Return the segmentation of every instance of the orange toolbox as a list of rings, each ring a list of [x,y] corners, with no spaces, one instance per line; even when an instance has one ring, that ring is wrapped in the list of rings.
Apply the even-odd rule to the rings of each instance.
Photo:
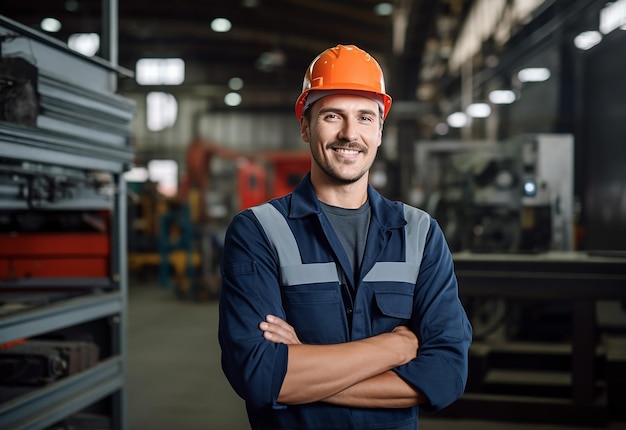
[[[110,254],[110,239],[108,235],[97,233],[13,233],[9,234],[0,234],[0,279],[6,280],[27,278],[52,277],[105,277],[109,276]]]

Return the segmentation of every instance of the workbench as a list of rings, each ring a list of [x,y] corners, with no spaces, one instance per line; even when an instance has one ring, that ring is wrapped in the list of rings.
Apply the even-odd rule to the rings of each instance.
[[[459,252],[453,255],[461,300],[478,297],[496,297],[510,300],[559,301],[571,306],[572,317],[571,336],[571,397],[560,401],[552,399],[511,398],[468,392],[463,399],[451,407],[450,414],[463,415],[470,413],[494,416],[501,419],[524,417],[533,421],[533,413],[538,421],[570,422],[580,424],[586,421],[596,425],[607,419],[606,406],[607,398],[598,399],[596,384],[597,361],[596,354],[598,343],[596,303],[601,300],[626,301],[626,253],[616,252],[550,252],[531,254],[502,254]]]

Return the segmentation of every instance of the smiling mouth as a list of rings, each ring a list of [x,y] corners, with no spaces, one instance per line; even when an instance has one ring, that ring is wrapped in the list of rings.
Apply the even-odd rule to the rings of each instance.
[[[355,149],[343,148],[333,148],[333,151],[337,152],[341,154],[350,155],[356,155],[360,153],[360,150]]]

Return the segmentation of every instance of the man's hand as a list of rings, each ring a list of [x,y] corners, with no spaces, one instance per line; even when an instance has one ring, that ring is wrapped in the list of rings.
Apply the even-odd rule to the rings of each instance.
[[[276,343],[283,343],[288,345],[301,344],[300,340],[298,338],[294,328],[282,319],[273,315],[267,315],[266,320],[260,323],[259,327],[263,332],[263,337],[267,340]]]
[[[415,352],[414,356],[412,353],[410,360],[416,358],[419,347],[419,341],[417,337],[408,327],[404,326],[398,326],[392,330],[392,333],[402,336],[409,351],[413,351]]]
[[[283,343],[289,345],[302,344],[297,335],[294,328],[285,321],[280,318],[273,315],[267,315],[265,320],[259,324],[259,328],[263,331],[263,335],[266,340],[276,343]],[[392,330],[392,333],[400,336],[404,345],[403,350],[409,351],[410,359],[415,358],[419,345],[416,335],[406,326],[399,326]]]

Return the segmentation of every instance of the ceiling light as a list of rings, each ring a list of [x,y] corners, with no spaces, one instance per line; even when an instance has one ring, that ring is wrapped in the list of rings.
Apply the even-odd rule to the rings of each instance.
[[[277,68],[286,65],[286,56],[282,51],[274,49],[276,50],[262,53],[257,60],[255,64],[258,69],[267,72],[271,72]]]
[[[222,33],[230,31],[232,27],[231,21],[225,18],[215,18],[211,23],[211,29],[215,32]]]
[[[380,16],[389,16],[393,14],[394,9],[392,4],[388,2],[383,2],[377,4],[374,9],[376,14]]]
[[[244,81],[241,78],[237,77],[233,77],[228,81],[228,85],[230,89],[234,91],[238,91],[242,89],[244,85]]]
[[[61,25],[60,21],[54,18],[45,18],[41,21],[40,25],[41,29],[48,32],[56,32],[60,31],[61,27]]]
[[[435,127],[435,133],[438,135],[443,136],[448,134],[449,130],[449,126],[445,123],[438,123]]]
[[[466,111],[467,115],[473,118],[488,118],[491,113],[491,107],[486,103],[473,103],[467,106]]]
[[[574,40],[574,45],[579,49],[583,50],[587,50],[597,45],[602,40],[602,36],[600,32],[596,31],[586,31],[579,34]]]
[[[516,101],[517,97],[514,91],[510,90],[495,90],[490,92],[489,99],[492,103],[497,104],[510,104]]]
[[[464,127],[468,125],[470,121],[469,116],[462,112],[455,112],[448,116],[447,121],[447,122],[450,127],[456,128],[460,128]]]
[[[550,70],[546,68],[526,68],[518,71],[518,79],[522,82],[541,82],[545,81],[549,79],[551,75]]]
[[[100,43],[100,36],[96,33],[77,33],[69,36],[68,41],[68,45],[71,49],[81,53],[86,56],[91,57],[95,55],[98,51]]]
[[[241,95],[235,92],[231,92],[227,94],[226,94],[224,98],[224,101],[227,106],[231,106],[232,107],[240,105],[242,101],[242,99]]]
[[[607,34],[616,29],[626,25],[626,0],[618,0],[614,2],[607,2],[607,4],[600,12],[600,31],[605,34]]]

